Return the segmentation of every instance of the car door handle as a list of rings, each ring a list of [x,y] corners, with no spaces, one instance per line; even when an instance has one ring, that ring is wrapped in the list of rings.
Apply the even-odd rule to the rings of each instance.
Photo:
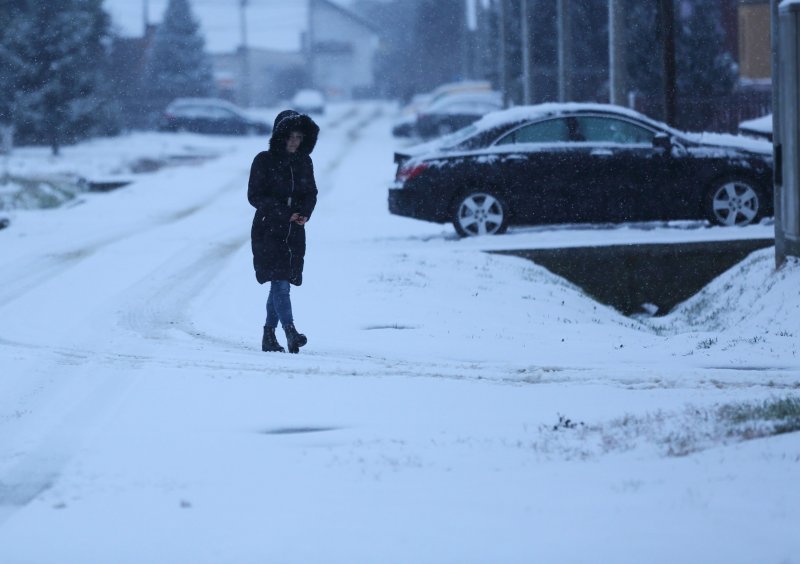
[[[603,156],[601,157],[613,156],[613,151],[609,149],[593,149],[590,154],[593,156]]]

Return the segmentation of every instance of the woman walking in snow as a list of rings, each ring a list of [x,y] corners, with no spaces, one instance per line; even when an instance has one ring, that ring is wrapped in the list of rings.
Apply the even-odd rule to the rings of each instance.
[[[307,342],[307,338],[295,329],[290,296],[290,284],[301,286],[305,249],[305,226],[316,206],[317,190],[310,154],[316,143],[320,127],[309,117],[287,109],[276,116],[268,150],[258,154],[252,164],[248,188],[248,200],[256,209],[251,231],[251,241],[256,279],[261,284],[271,282],[266,307],[266,318],[262,341],[262,350],[266,352],[286,352],[278,342],[275,333],[279,320],[285,332],[289,353],[297,353]]]

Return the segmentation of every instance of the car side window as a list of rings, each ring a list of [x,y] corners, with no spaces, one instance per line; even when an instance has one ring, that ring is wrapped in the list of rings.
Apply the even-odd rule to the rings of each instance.
[[[526,125],[511,132],[499,140],[496,144],[501,145],[519,143],[551,143],[568,141],[569,137],[569,128],[565,119],[551,119],[544,121],[538,122]]]
[[[578,138],[587,142],[602,142],[626,144],[652,144],[654,132],[627,121],[614,118],[595,116],[582,116],[576,118],[578,126]]]

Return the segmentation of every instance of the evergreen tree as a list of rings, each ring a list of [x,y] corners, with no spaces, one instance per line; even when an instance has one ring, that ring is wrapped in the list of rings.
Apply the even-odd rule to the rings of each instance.
[[[12,26],[6,30],[2,38],[4,52],[14,65],[12,73],[14,90],[13,119],[19,137],[28,142],[48,142],[56,155],[61,144],[89,134],[97,124],[105,101],[100,91],[105,61],[104,42],[108,35],[109,20],[102,8],[102,0],[66,0],[56,3],[46,0],[29,0],[16,15]]]
[[[721,12],[719,0],[712,2],[695,0],[684,5],[688,8],[688,15],[681,21],[676,49],[678,93],[683,97],[709,98],[727,95],[732,92],[739,71],[731,54],[723,51],[724,41],[724,34],[721,24]]]
[[[0,124],[10,125],[12,121],[12,111],[18,76],[23,63],[11,44],[11,31],[21,24],[20,19],[23,14],[26,0],[0,0]]]
[[[194,17],[188,0],[170,0],[161,24],[156,31],[147,58],[144,75],[144,89],[148,95],[148,101],[152,111],[160,111],[173,99],[179,97],[206,96],[213,94],[214,86],[210,61],[204,50],[204,39],[201,35],[199,25]]]
[[[683,9],[675,10],[677,84],[678,102],[678,125],[682,127],[701,128],[706,126],[711,116],[711,105],[720,102],[714,99],[732,94],[738,70],[731,54],[725,51],[723,31],[721,25],[721,0],[686,0],[681,5]],[[663,45],[658,23],[658,10],[655,0],[628,0],[626,21],[628,32],[627,69],[630,88],[642,96],[641,110],[658,118],[662,118],[661,100],[663,96]]]

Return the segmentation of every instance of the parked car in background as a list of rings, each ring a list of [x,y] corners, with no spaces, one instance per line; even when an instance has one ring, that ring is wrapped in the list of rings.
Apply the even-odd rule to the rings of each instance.
[[[396,137],[411,137],[417,135],[416,126],[418,114],[424,111],[427,107],[445,97],[452,95],[491,91],[491,84],[487,81],[459,81],[441,85],[431,92],[422,94],[416,94],[408,104],[401,109],[400,115],[393,125],[392,134]]]
[[[763,139],[773,142],[773,116],[771,114],[758,118],[741,122],[738,129],[740,134]]]
[[[503,107],[503,99],[501,93],[493,91],[475,92],[453,94],[442,97],[432,103],[418,114],[416,124],[416,134],[423,139],[429,139],[451,133],[476,121],[488,113],[499,110]]]
[[[291,102],[292,109],[304,114],[324,114],[325,108],[325,97],[320,91],[311,89],[302,89],[296,93]]]
[[[267,134],[271,132],[270,124],[253,118],[247,115],[237,106],[225,100],[213,98],[178,98],[168,105],[159,122],[158,127],[159,131],[183,131],[210,134],[244,135]]]
[[[772,150],[770,143],[726,134],[696,134],[680,132],[623,107],[599,104],[546,104],[537,106],[522,106],[488,114],[477,122],[449,136],[394,154],[398,166],[394,185],[389,190],[390,213],[440,223],[451,222],[461,236],[503,233],[510,225],[529,224],[704,219],[719,225],[747,225],[773,213]]]
[[[487,81],[477,80],[465,80],[442,84],[430,92],[431,102],[435,102],[442,98],[452,95],[482,92],[488,92],[492,90],[491,83]]]
[[[417,117],[418,113],[430,103],[432,99],[432,95],[428,93],[415,95],[409,103],[400,110],[400,114],[394,122],[392,126],[392,135],[396,137],[411,137],[415,135]]]

